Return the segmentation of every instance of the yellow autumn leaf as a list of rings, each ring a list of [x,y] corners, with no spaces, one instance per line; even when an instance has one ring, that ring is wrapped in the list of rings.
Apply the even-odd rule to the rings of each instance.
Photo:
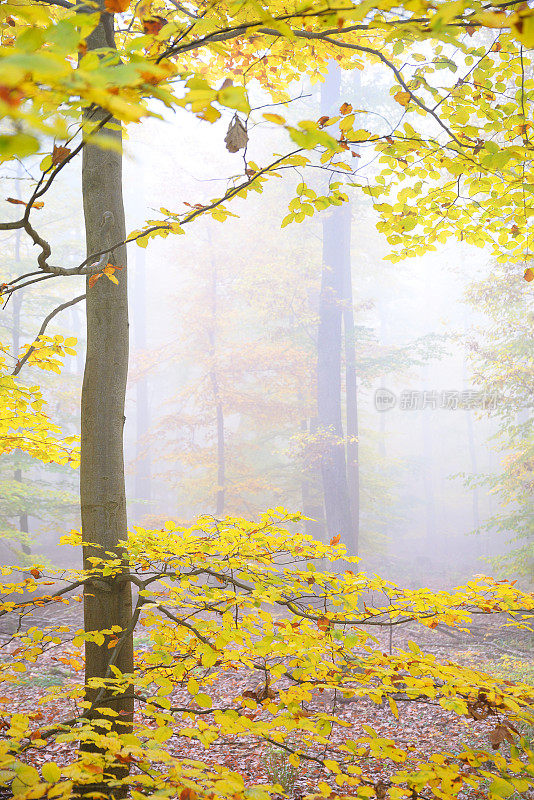
[[[284,124],[285,122],[285,118],[278,114],[274,113],[264,113],[263,116],[267,121],[272,122],[276,124]]]

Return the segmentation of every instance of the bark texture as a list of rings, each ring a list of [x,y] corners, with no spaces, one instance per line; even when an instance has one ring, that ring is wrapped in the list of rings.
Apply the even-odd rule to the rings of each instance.
[[[92,544],[84,547],[84,568],[91,569],[90,557],[106,558],[106,554],[124,555],[118,543],[127,537],[127,522],[123,454],[124,404],[128,365],[128,321],[126,249],[123,245],[110,254],[109,263],[122,269],[116,272],[118,286],[102,275],[92,287],[87,280],[87,347],[81,399],[81,452],[80,485],[83,540]],[[122,157],[120,151],[103,148],[94,143],[84,147],[82,181],[87,253],[95,253],[125,238],[125,224],[122,192]],[[85,586],[84,618],[86,631],[107,629],[115,625],[128,632],[132,617],[131,587],[125,563],[122,574],[116,577],[96,580]],[[106,676],[110,658],[113,654],[115,664],[124,674],[133,672],[133,638],[130,630],[114,650],[107,647],[107,640],[102,646],[86,643],[86,679]],[[128,688],[123,696],[101,698],[97,704],[113,708],[120,716],[112,718],[113,726],[122,733],[127,729],[134,713],[131,692]],[[103,13],[100,23],[87,41],[88,50],[113,45],[112,31],[113,17]],[[105,126],[102,133],[120,143],[122,134],[115,122],[115,130]],[[98,689],[87,689],[85,698],[94,704],[97,699]],[[88,113],[91,121],[102,119],[104,112],[98,108]],[[119,791],[113,797],[123,796]]]

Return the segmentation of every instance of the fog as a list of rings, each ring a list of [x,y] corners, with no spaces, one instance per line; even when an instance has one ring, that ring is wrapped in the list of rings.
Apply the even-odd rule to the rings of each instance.
[[[311,516],[306,530],[328,542],[334,534],[362,559],[362,568],[409,585],[449,586],[475,573],[532,578],[530,416],[532,346],[519,328],[514,336],[505,319],[531,319],[532,298],[519,266],[496,265],[486,251],[453,240],[424,256],[391,264],[386,239],[377,231],[372,199],[357,188],[348,189],[349,202],[280,228],[299,183],[321,192],[332,177],[323,171],[290,169],[268,179],[263,191],[225,204],[234,215],[221,223],[202,215],[185,228],[185,235],[152,239],[147,248],[129,245],[130,340],[131,360],[125,427],[125,453],[130,524],[158,528],[167,519],[188,523],[199,514],[253,516],[277,505]],[[223,195],[233,175],[243,174],[243,153],[228,153],[224,140],[233,112],[226,110],[214,125],[180,112],[130,127],[123,183],[129,231],[167,209],[179,211]],[[2,560],[36,558],[54,561],[68,558],[57,545],[62,534],[79,526],[76,471],[66,467],[40,466],[23,456],[10,456],[0,468],[7,490],[0,511]],[[77,336],[77,355],[67,359],[61,375],[27,368],[23,379],[45,384],[49,416],[68,433],[79,431],[79,401],[84,357],[84,312],[81,304],[55,318],[46,333]],[[53,243],[55,263],[77,264],[85,249],[76,167],[56,182],[39,219]],[[357,100],[362,91],[376,97],[377,114],[398,114],[377,69],[368,71],[363,86],[351,77],[340,86],[295,86],[284,114],[291,119],[316,118],[322,109]],[[39,291],[26,290],[9,303],[0,318],[2,340],[29,344],[49,310],[83,290],[81,278],[67,278]],[[325,459],[335,465],[342,454],[352,522],[343,529],[329,523],[325,509]],[[268,122],[251,127],[246,159],[261,166],[291,147],[284,131]],[[17,234],[2,234],[3,274],[8,277],[33,264],[33,249]],[[352,297],[328,302],[328,276],[343,259],[350,265]],[[37,173],[39,160],[28,159],[23,169],[10,168],[5,196],[17,196]],[[340,432],[318,418],[318,386],[323,385],[323,407],[336,406],[336,346],[341,360],[338,366]],[[319,328],[336,308],[339,317],[318,371]],[[332,467],[327,478],[334,517],[342,518],[343,491]],[[362,178],[377,169],[373,152],[362,147],[353,159]],[[254,107],[269,103],[269,98],[251,86]],[[509,369],[511,356],[521,368],[521,376]],[[348,383],[356,376],[356,395]]]

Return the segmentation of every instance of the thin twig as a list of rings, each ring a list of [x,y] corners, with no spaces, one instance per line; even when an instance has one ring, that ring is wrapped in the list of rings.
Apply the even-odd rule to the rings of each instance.
[[[44,320],[38,333],[34,340],[34,341],[25,354],[17,363],[12,373],[13,376],[18,375],[20,371],[31,355],[35,350],[40,337],[43,336],[47,326],[54,317],[62,311],[85,299],[86,295],[82,294],[67,302],[60,305],[50,312]]]

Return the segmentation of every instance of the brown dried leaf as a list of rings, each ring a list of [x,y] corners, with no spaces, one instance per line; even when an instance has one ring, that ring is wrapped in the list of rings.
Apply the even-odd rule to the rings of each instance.
[[[496,750],[499,748],[500,744],[506,741],[510,744],[514,744],[514,739],[510,731],[505,725],[501,724],[496,726],[489,734],[489,740],[493,749]]]
[[[64,161],[67,156],[70,155],[71,151],[70,149],[64,146],[54,146],[52,156],[52,165],[56,165]]]
[[[234,153],[246,147],[249,137],[245,126],[236,113],[233,118],[229,126],[225,139],[226,147],[229,152]]]
[[[146,18],[142,20],[143,28],[143,33],[150,35],[157,35],[161,30],[167,22],[167,19],[161,16],[157,15]]]

